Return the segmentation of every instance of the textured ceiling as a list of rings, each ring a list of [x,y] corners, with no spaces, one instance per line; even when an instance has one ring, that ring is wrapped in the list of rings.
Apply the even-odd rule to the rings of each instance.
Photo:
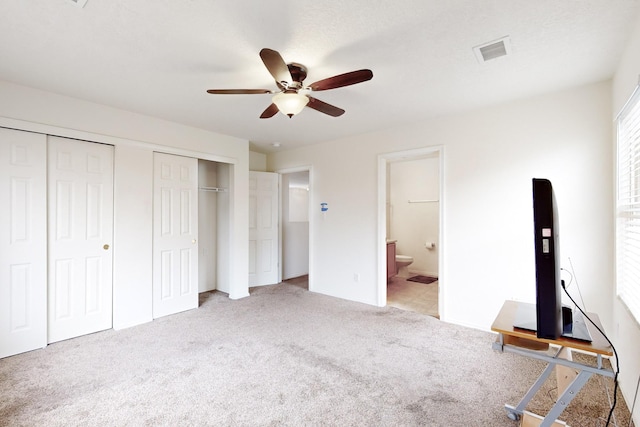
[[[274,151],[270,143],[279,142],[281,150],[372,131],[532,95],[610,79],[640,9],[638,0],[327,0],[323,1],[251,0],[89,0],[83,9],[68,0],[1,0],[0,5],[0,79],[243,138],[262,151]],[[257,53],[265,47],[279,51],[287,62],[300,62],[309,68],[307,83],[357,69],[370,68],[375,76],[369,82],[314,94],[317,98],[347,110],[343,116],[335,119],[308,108],[291,119],[281,114],[265,120],[258,117],[271,102],[270,95],[208,95],[207,88],[277,88]],[[509,35],[513,51],[511,55],[479,65],[472,47]]]

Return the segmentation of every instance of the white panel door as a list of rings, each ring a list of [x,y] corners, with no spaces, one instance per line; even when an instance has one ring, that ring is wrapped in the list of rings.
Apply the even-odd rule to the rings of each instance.
[[[249,286],[258,286],[278,283],[279,278],[278,239],[278,174],[272,173],[251,171],[249,178]]]
[[[47,294],[46,259],[46,135],[0,128],[0,200],[4,201],[0,213],[0,358],[43,347],[47,345],[46,326],[46,298]]]
[[[197,241],[198,231],[197,159],[154,152],[153,260],[153,317],[156,318],[198,307],[198,245]]]
[[[49,343],[112,328],[112,256],[113,216],[113,146],[55,137],[49,137],[49,177],[48,181],[49,209],[49,254],[48,339]]]

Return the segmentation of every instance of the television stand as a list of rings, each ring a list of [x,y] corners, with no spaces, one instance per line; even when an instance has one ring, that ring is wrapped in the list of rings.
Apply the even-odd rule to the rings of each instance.
[[[573,311],[570,307],[563,306],[563,323],[565,327],[561,337],[589,342],[593,341],[587,325],[587,321],[584,317],[581,312],[577,310]],[[537,325],[536,318],[536,308],[535,304],[523,303],[519,303],[515,315],[513,324],[514,328],[536,332]],[[569,312],[568,316],[565,311]],[[567,321],[569,326],[567,329]]]
[[[490,329],[498,334],[497,340],[493,344],[493,349],[502,352],[509,352],[547,362],[547,366],[540,376],[516,406],[505,405],[508,417],[513,420],[519,419],[525,411],[526,407],[556,366],[569,368],[578,372],[576,377],[562,390],[559,386],[558,391],[559,396],[555,404],[544,418],[539,427],[551,427],[556,420],[593,374],[614,378],[615,374],[612,369],[603,367],[602,356],[613,356],[613,350],[603,335],[590,323],[586,325],[592,337],[591,342],[562,337],[555,339],[548,339],[538,338],[533,331],[513,327],[518,308],[522,303],[506,300]],[[598,363],[594,366],[580,363],[564,358],[564,354],[570,353],[571,349],[579,350],[596,356]],[[550,345],[558,348],[557,352],[553,355],[537,351]],[[589,312],[589,317],[603,330],[597,315]]]

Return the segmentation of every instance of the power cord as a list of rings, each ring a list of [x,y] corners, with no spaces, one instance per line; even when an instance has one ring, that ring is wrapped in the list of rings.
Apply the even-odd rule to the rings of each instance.
[[[638,382],[636,388],[636,390],[634,396],[633,403],[631,407],[630,416],[628,427],[631,427],[631,423],[633,422],[633,415],[637,397],[638,396],[638,392],[640,388],[640,377],[639,375]]]
[[[577,289],[583,308],[586,312],[587,308],[582,295],[581,290],[578,284],[578,279],[573,266],[572,262],[571,257],[568,257],[569,267],[570,265],[571,272],[567,271],[571,276],[572,281],[574,281],[575,279]]]
[[[570,256],[568,259],[571,271],[561,268],[561,270],[569,275],[569,281],[566,285],[564,289],[567,293],[570,286],[571,286],[575,279],[577,291],[583,308],[586,312],[587,307],[578,284],[577,278],[575,274],[574,268]],[[598,376],[599,383],[606,393],[608,402],[610,407],[613,405],[611,397],[607,386],[604,382],[602,377]],[[614,415],[613,419],[614,425],[618,426]],[[574,305],[578,306],[577,305],[574,301]]]
[[[616,365],[616,371],[614,376],[614,380],[613,403],[610,409],[605,426],[609,426],[615,408],[617,403],[618,378],[619,372],[619,360],[617,352],[613,344],[604,332],[583,310],[576,302],[566,289],[564,280],[561,280],[561,284],[564,291],[574,305],[581,313],[602,335],[607,341],[612,348],[615,357]]]
[[[567,285],[563,278],[560,283],[565,282],[564,286],[566,287],[565,292],[566,292],[575,280],[576,284],[576,288],[583,308],[586,312],[587,308],[586,304],[584,301],[577,279],[573,270],[573,266],[570,258],[568,258],[571,270],[566,269],[561,267],[561,271],[567,273],[569,276],[569,281]]]

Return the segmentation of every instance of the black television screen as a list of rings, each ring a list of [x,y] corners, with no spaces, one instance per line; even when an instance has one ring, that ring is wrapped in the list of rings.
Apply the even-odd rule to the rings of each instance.
[[[557,203],[550,180],[534,178],[532,181],[533,191],[534,235],[535,253],[536,289],[536,330],[538,338],[556,339],[562,335],[563,329],[561,291],[559,236]]]

